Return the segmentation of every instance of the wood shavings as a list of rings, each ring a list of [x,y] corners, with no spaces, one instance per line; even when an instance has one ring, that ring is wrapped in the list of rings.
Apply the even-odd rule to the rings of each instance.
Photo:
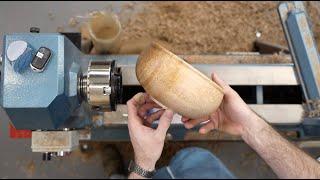
[[[278,44],[285,44],[284,36],[275,38],[273,34],[282,34],[281,26],[277,14],[276,9],[277,3],[269,2],[265,3],[249,2],[152,2],[145,3],[142,11],[134,14],[125,27],[124,25],[124,34],[123,39],[138,39],[142,37],[150,36],[153,39],[164,41],[171,45],[173,51],[178,54],[192,54],[215,53],[220,53],[236,51],[252,51],[253,47],[253,42],[256,38],[256,30],[259,29],[264,35],[262,38]],[[280,28],[273,28],[278,26]]]
[[[116,54],[138,54],[153,41],[162,42],[163,46],[177,54],[226,54],[226,52],[252,52],[254,49],[254,41],[258,39],[265,42],[286,47],[287,45],[278,15],[277,10],[278,2],[202,2],[127,2],[122,5],[118,14],[123,30],[117,42],[112,48],[109,53]],[[305,5],[312,21],[315,38],[318,44],[320,43],[320,21],[318,21],[320,14],[320,4],[317,2],[306,2]],[[258,61],[272,63],[276,63],[291,62],[291,60],[280,58],[272,58],[272,60],[264,60],[260,58]],[[247,63],[261,63],[254,60],[239,60],[230,62]],[[109,4],[104,8],[110,11],[114,11],[113,6]],[[89,15],[97,11],[91,11]]]
[[[60,26],[58,28],[57,26],[56,32],[64,32],[64,27]]]
[[[69,21],[68,25],[71,27],[75,27],[79,24],[78,20],[74,17],[73,17],[69,19]]]
[[[148,37],[152,40],[157,40],[165,42],[171,47],[168,49],[178,54],[217,54],[228,52],[249,52],[253,50],[254,42],[258,35],[260,40],[283,46],[287,46],[285,38],[277,12],[278,2],[204,2],[148,2],[136,4],[134,9],[141,9],[134,11],[131,5],[123,6],[124,10],[121,11],[120,15],[123,27],[123,33],[120,39],[121,45],[129,47],[128,43],[135,43]],[[318,21],[319,14],[319,4],[316,2],[309,2],[305,4],[314,24],[314,30],[316,39],[319,44],[320,41],[320,21]],[[122,49],[126,49],[120,47],[115,53],[127,53]],[[127,18],[129,13],[129,18],[126,22],[121,18],[125,15]],[[131,14],[124,9],[132,10]]]

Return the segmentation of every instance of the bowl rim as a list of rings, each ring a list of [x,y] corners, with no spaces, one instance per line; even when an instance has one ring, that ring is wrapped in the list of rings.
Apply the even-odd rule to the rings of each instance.
[[[186,66],[201,77],[208,81],[211,84],[223,94],[224,94],[222,87],[221,87],[212,80],[208,78],[208,77],[203,74],[198,70],[181,58],[165,48],[158,43],[152,41],[151,46],[157,49],[159,49],[166,53],[166,54],[170,56],[176,60],[180,62]]]

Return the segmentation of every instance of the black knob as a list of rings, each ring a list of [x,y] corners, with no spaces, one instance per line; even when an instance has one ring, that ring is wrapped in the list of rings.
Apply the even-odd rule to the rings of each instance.
[[[39,33],[40,32],[40,28],[36,27],[31,27],[30,30],[31,33]]]
[[[116,72],[114,74],[116,90],[117,95],[116,98],[117,103],[121,103],[122,101],[123,92],[122,79],[122,75],[121,68],[117,67],[116,70]]]
[[[122,94],[122,77],[121,68],[117,67],[116,66],[114,59],[111,64],[111,77],[110,82],[111,88],[110,103],[111,109],[112,111],[116,111],[116,106],[121,102]]]

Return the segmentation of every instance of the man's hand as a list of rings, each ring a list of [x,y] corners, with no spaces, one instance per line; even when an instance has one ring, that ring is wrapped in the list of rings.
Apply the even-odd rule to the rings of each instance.
[[[191,128],[200,123],[207,121],[200,129],[200,133],[206,133],[214,129],[217,129],[233,135],[237,135],[241,136],[243,140],[261,156],[280,178],[320,178],[320,165],[316,161],[299,149],[282,137],[270,126],[261,118],[252,111],[235,91],[215,74],[212,74],[212,80],[214,81],[222,87],[224,92],[224,98],[218,110],[208,117],[196,120],[191,120],[187,118],[181,118],[186,128]]]
[[[160,110],[152,114],[147,114],[148,110],[155,108],[160,108],[157,104],[152,101],[147,94],[143,93],[137,93],[132,99],[127,102],[128,110],[128,122],[129,132],[135,155],[135,162],[144,169],[151,171],[155,169],[155,165],[157,161],[160,157],[162,152],[167,131],[169,127],[173,117],[173,112],[170,110]],[[154,129],[150,127],[153,121],[157,120],[159,118],[159,123],[157,129]]]
[[[233,135],[242,136],[244,131],[245,125],[251,118],[255,118],[257,116],[231,87],[222,80],[215,74],[213,72],[212,76],[212,80],[222,87],[224,94],[224,98],[220,106],[217,111],[212,114],[208,117],[206,117],[199,119],[189,119],[185,117],[182,118],[182,122],[184,123],[185,127],[189,129],[201,123],[206,122],[200,129],[199,131],[201,134],[205,134],[214,129],[218,129],[219,130]]]

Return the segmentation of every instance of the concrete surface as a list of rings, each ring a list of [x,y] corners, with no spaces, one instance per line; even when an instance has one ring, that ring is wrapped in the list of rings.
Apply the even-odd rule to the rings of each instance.
[[[93,178],[104,178],[102,163],[100,157],[95,155],[86,161],[87,166],[83,164],[83,159],[79,158],[76,154],[73,154],[69,157],[61,159],[57,159],[53,161],[44,163],[41,154],[31,152],[31,144],[30,139],[10,139],[8,129],[9,121],[3,110],[0,110],[0,178],[84,178],[88,177]],[[46,1],[48,2],[32,1],[27,2],[25,1],[14,1],[2,1],[0,4],[0,51],[2,55],[3,35],[7,33],[20,32],[29,32],[29,28],[33,26],[39,27],[42,32],[57,32],[58,27],[63,26],[66,32],[72,32],[77,31],[77,28],[69,28],[68,24],[70,19],[76,15],[82,15],[91,10],[99,10],[107,7],[111,5],[116,9],[124,2],[96,2],[92,1],[84,2],[79,2],[75,1],[71,2],[58,2]]]

